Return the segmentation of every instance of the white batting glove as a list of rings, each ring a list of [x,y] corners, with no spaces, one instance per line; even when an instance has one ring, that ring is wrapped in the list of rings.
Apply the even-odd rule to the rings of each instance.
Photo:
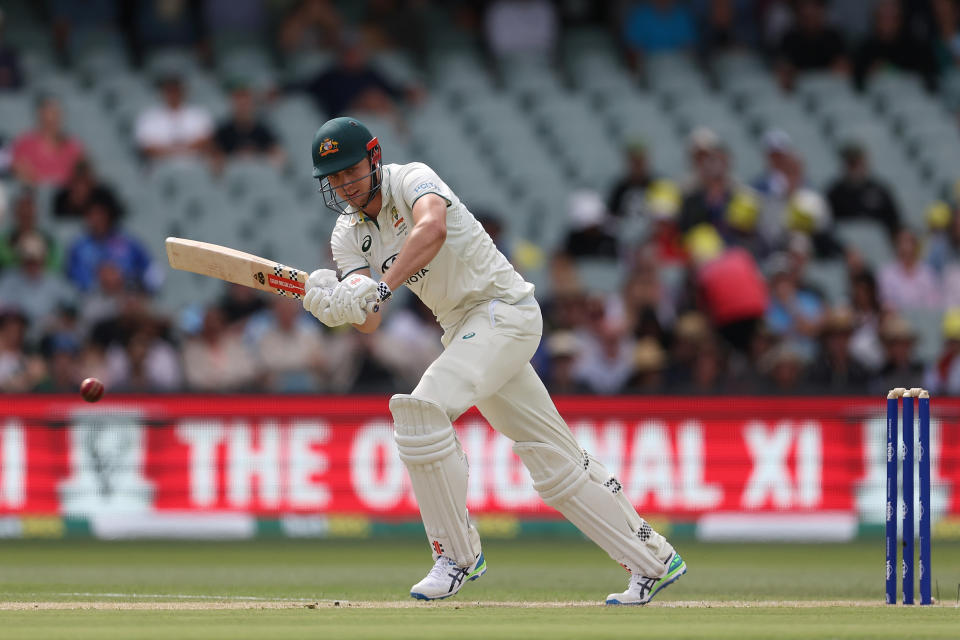
[[[343,321],[333,323],[333,318],[329,315],[330,303],[333,290],[318,287],[314,287],[306,292],[303,298],[303,307],[310,313],[323,323],[330,327],[337,326],[344,323]]]
[[[361,324],[366,320],[368,307],[372,308],[379,301],[377,283],[369,277],[359,274],[353,274],[342,280],[334,290],[330,302],[330,312],[335,317],[342,317],[348,322],[355,324]]]
[[[305,292],[309,292],[314,288],[329,289],[331,292],[340,283],[335,271],[328,269],[317,269],[310,274],[305,284]]]

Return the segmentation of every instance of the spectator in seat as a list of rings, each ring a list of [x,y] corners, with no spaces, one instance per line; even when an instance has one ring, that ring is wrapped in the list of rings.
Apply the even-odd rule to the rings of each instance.
[[[646,193],[645,207],[646,213],[650,218],[653,225],[649,235],[649,241],[652,245],[657,259],[661,265],[674,265],[685,263],[687,259],[686,251],[683,245],[683,237],[678,224],[678,216],[683,199],[680,191],[676,184],[667,180],[656,180],[650,186]]]
[[[760,365],[761,374],[764,374],[762,388],[769,393],[787,395],[801,392],[805,378],[806,364],[808,360],[808,351],[805,347],[797,345],[789,340],[785,340],[774,346],[765,356]]]
[[[277,167],[281,167],[285,160],[285,155],[274,134],[262,119],[257,116],[255,98],[250,86],[242,81],[234,81],[230,89],[232,111],[230,118],[220,123],[214,134],[213,156],[216,164],[221,165],[227,158],[244,157],[261,157]]]
[[[34,359],[29,351],[27,338],[28,318],[18,307],[7,304],[0,307],[0,393],[13,393],[27,391],[46,374],[41,360]],[[27,372],[33,372],[32,379],[28,379]]]
[[[797,4],[795,25],[784,34],[779,46],[777,70],[781,86],[792,90],[797,74],[810,71],[828,71],[845,75],[850,69],[843,35],[828,23],[827,0],[799,0]]]
[[[119,3],[124,36],[128,37],[128,43],[134,63],[139,65],[147,53],[165,48],[193,49],[198,56],[209,61],[210,51],[206,22],[203,15],[204,3],[200,2],[153,0],[137,0]]]
[[[694,11],[701,16],[706,14],[702,21],[702,38],[701,53],[709,64],[711,55],[743,49],[758,42],[758,23],[755,4],[751,1],[733,0],[704,0],[694,4]]]
[[[937,273],[942,275],[950,264],[960,265],[960,209],[952,209],[946,202],[938,201],[929,206],[927,212],[927,218],[929,233],[927,246],[928,250],[928,260]],[[949,289],[950,283],[944,276],[945,284]]]
[[[67,334],[57,334],[52,337],[46,352],[47,364],[45,378],[38,381],[32,391],[46,393],[75,393],[82,379],[79,364],[80,345],[73,337]]]
[[[5,17],[1,8],[0,11],[0,92],[16,91],[22,87],[24,79],[20,59],[19,52],[13,47],[5,42],[5,32],[6,28]]]
[[[694,267],[694,277],[700,308],[704,310],[713,324],[728,343],[741,352],[745,352],[768,307],[768,294],[767,287],[752,255],[741,247],[725,248],[722,239],[712,226],[704,224],[696,227],[687,234],[686,242]]]
[[[890,68],[919,75],[930,90],[936,87],[936,63],[933,46],[928,42],[916,38],[903,20],[900,4],[897,0],[883,0],[874,8],[873,25],[871,33],[857,50],[855,62],[855,78],[859,87],[863,87],[871,75],[885,68]]]
[[[676,388],[679,393],[690,395],[716,395],[725,392],[729,386],[727,378],[727,355],[717,340],[711,337],[703,342],[694,356],[688,375]]]
[[[158,80],[162,100],[161,104],[149,108],[138,116],[134,127],[136,143],[144,157],[151,160],[160,158],[192,156],[205,153],[209,148],[213,126],[211,115],[205,108],[187,104],[183,82],[177,74],[167,73]]]
[[[21,238],[29,235],[37,237],[42,241],[46,258],[46,267],[55,270],[60,268],[62,256],[60,249],[53,236],[48,232],[38,227],[37,222],[36,202],[35,193],[32,188],[25,188],[18,194],[13,207],[13,224],[0,239],[0,267],[14,265],[18,263],[17,247]]]
[[[842,174],[832,183],[827,192],[830,205],[834,218],[838,221],[857,219],[867,219],[883,224],[892,240],[901,226],[900,214],[895,200],[889,189],[871,174],[867,152],[858,142],[846,143],[841,149]]]
[[[256,360],[247,349],[239,333],[228,330],[221,310],[216,307],[210,307],[205,314],[202,328],[197,335],[187,340],[183,350],[184,368],[189,388],[197,391],[216,392],[233,392],[251,389],[260,374]]]
[[[496,0],[490,2],[483,17],[485,41],[490,52],[496,57],[523,55],[548,59],[554,52],[559,35],[559,20],[555,3],[545,0]]]
[[[59,190],[54,197],[53,212],[56,217],[67,219],[82,219],[86,208],[91,202],[97,200],[107,203],[110,208],[118,213],[119,218],[123,216],[123,208],[113,190],[97,176],[89,160],[84,159],[77,163],[69,179]]]
[[[36,102],[36,124],[34,129],[21,135],[14,141],[12,151],[12,164],[15,175],[21,181],[29,185],[50,185],[58,187],[64,184],[73,172],[75,165],[83,158],[84,152],[82,144],[63,130],[62,113],[59,102],[51,96],[43,95]]]
[[[97,278],[95,286],[85,293],[79,302],[79,322],[86,332],[103,322],[107,322],[119,315],[122,311],[129,293],[130,285],[116,264],[108,261],[102,261],[97,270]]]
[[[633,368],[633,355],[635,343],[629,334],[626,319],[620,315],[609,310],[605,310],[595,316],[586,331],[582,333],[582,348],[574,366],[574,373],[578,381],[596,394],[615,394],[620,392],[628,381]]]
[[[915,331],[908,321],[903,317],[894,313],[886,315],[881,326],[880,336],[883,344],[884,363],[877,377],[873,382],[872,393],[884,393],[902,383],[897,381],[913,380],[922,381],[924,374],[923,366],[915,357],[914,350],[916,339]]]
[[[933,7],[936,20],[937,35],[935,45],[935,57],[941,73],[956,72],[960,67],[960,9],[955,0],[933,0]]]
[[[410,301],[402,307],[393,309],[391,314],[382,327],[373,337],[373,348],[378,360],[392,372],[395,378],[415,387],[423,373],[432,362],[442,353],[441,336],[437,329],[432,312],[417,298],[411,297]]]
[[[766,155],[766,165],[761,175],[754,179],[751,185],[761,196],[778,200],[785,200],[791,191],[792,175],[795,171],[795,158],[796,154],[793,142],[789,134],[780,129],[770,129],[763,135],[763,144]]]
[[[675,316],[674,300],[662,281],[660,270],[663,265],[660,258],[649,245],[639,249],[635,254],[630,266],[629,276],[623,286],[620,302],[634,337],[652,337],[660,341],[664,338],[665,328],[672,324]]]
[[[304,316],[300,305],[285,298],[277,297],[271,306],[270,322],[259,338],[255,347],[260,366],[265,376],[266,388],[274,392],[289,393],[306,393],[315,391],[320,385],[325,366],[323,337],[317,324]]]
[[[590,389],[580,381],[575,374],[575,364],[582,350],[581,342],[575,333],[571,331],[561,330],[553,333],[546,338],[547,364],[546,369],[543,373],[546,386],[552,395],[576,395],[590,393]]]
[[[267,307],[263,297],[255,289],[237,284],[228,284],[223,296],[219,301],[218,306],[224,313],[226,322],[230,325],[244,322],[251,316]]]
[[[106,362],[112,389],[121,392],[134,393],[171,392],[179,390],[182,384],[182,374],[178,354],[171,344],[158,335],[155,323],[150,322],[136,328],[123,344],[115,343],[108,348],[106,354]]]
[[[692,11],[686,3],[673,0],[650,0],[641,2],[631,2],[623,19],[623,38],[631,62],[636,66],[644,55],[691,51],[696,48],[698,41],[697,29]]]
[[[854,318],[854,328],[851,340],[851,351],[855,359],[861,362],[872,373],[877,372],[883,363],[882,346],[880,339],[880,329],[883,313],[880,301],[876,279],[872,273],[864,270],[850,274],[851,305]]]
[[[820,331],[823,318],[823,302],[815,295],[808,291],[801,289],[796,270],[792,268],[789,257],[784,254],[777,254],[771,258],[770,275],[770,301],[765,317],[767,326],[774,335],[791,341],[793,348],[803,350],[804,358],[811,359],[816,347],[814,340]]]
[[[283,18],[278,30],[277,43],[281,53],[290,54],[302,51],[331,49],[339,46],[342,37],[343,19],[336,4],[331,0],[299,0]]]
[[[678,317],[673,327],[666,372],[666,385],[671,389],[680,384],[688,381],[697,354],[703,345],[713,341],[713,334],[707,318],[701,313],[697,311],[687,311]]]
[[[74,297],[72,290],[60,275],[46,267],[47,245],[43,237],[35,233],[26,233],[19,237],[16,247],[18,267],[4,272],[0,279],[0,306],[17,305],[30,322],[30,336],[34,339],[39,337],[47,320],[51,318],[58,307],[62,304],[72,302]]]
[[[935,394],[941,394],[955,396],[960,395],[960,308],[951,308],[944,314],[942,325],[943,346],[940,354],[933,365],[927,373],[925,387]]]
[[[359,111],[391,117],[396,115],[396,102],[403,98],[415,102],[421,98],[422,90],[417,86],[400,87],[369,64],[368,53],[359,38],[351,35],[340,50],[337,63],[325,70],[299,87],[307,92],[324,112],[332,117]]]
[[[154,262],[141,242],[121,229],[117,222],[118,213],[105,201],[94,200],[87,205],[84,213],[85,231],[73,242],[68,251],[66,268],[68,277],[75,286],[82,291],[89,291],[93,286],[102,263],[107,262],[114,264],[130,285],[150,291],[156,290],[162,282],[162,270]]]
[[[625,149],[625,157],[627,169],[626,175],[618,181],[612,190],[608,202],[609,212],[614,216],[621,219],[639,218],[644,214],[647,195],[647,191],[654,179],[649,166],[646,147],[642,141],[635,140],[628,143]]]
[[[895,310],[916,309],[935,309],[941,307],[943,293],[940,281],[932,267],[921,259],[919,237],[912,231],[905,228],[898,233],[895,246],[896,252],[895,261],[882,267],[879,276],[879,286],[880,298],[886,308]]]
[[[33,389],[46,375],[46,369],[42,358],[28,350],[26,341],[28,322],[27,317],[15,307],[0,307],[0,393],[21,393]]]
[[[599,194],[589,190],[583,190],[572,193],[569,202],[569,214],[572,228],[565,241],[563,251],[566,255],[575,259],[582,258],[602,258],[615,259],[618,252],[617,239],[605,228],[608,218],[606,206]]]
[[[820,354],[808,371],[808,386],[820,393],[831,394],[848,394],[853,395],[867,392],[870,375],[869,371],[853,357],[851,350],[851,337],[855,326],[852,310],[843,307],[831,309],[825,315],[820,334]]]
[[[737,182],[730,173],[730,155],[710,130],[699,130],[691,133],[691,147],[695,176],[683,198],[678,223],[680,230],[685,233],[702,224],[709,224],[716,229],[725,243],[749,247],[756,251],[760,237],[757,232],[760,219],[760,204],[755,192],[750,188]]]
[[[655,394],[662,393],[664,386],[664,378],[663,374],[666,367],[666,354],[658,341],[650,336],[639,341],[635,348],[632,374],[626,388],[626,392],[637,394]]]

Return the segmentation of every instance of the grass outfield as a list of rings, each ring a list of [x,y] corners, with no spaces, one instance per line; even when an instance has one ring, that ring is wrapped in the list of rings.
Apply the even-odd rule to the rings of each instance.
[[[430,566],[425,544],[408,541],[284,541],[232,543],[49,541],[3,541],[0,556],[0,638],[279,638],[296,637],[447,638],[518,637],[587,638],[638,636],[681,638],[957,638],[960,625],[957,591],[960,580],[960,543],[934,545],[934,579],[941,591],[940,605],[922,608],[883,607],[882,542],[841,545],[729,545],[686,543],[680,546],[690,572],[645,608],[610,608],[598,606],[606,594],[624,588],[627,575],[590,544],[566,541],[490,541],[484,546],[490,569],[482,579],[466,586],[459,596],[442,603],[419,604],[406,597],[407,590]]]

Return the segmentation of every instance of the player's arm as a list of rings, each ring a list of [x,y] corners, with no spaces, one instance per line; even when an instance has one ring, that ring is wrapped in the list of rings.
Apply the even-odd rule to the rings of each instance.
[[[410,277],[421,270],[437,255],[446,239],[447,229],[446,224],[447,200],[435,193],[427,193],[416,200],[412,208],[414,226],[405,241],[397,258],[381,280],[393,291]]]
[[[362,324],[353,324],[352,326],[362,333],[373,333],[380,325],[382,317],[381,312],[373,313],[367,312],[366,319]],[[371,272],[369,268],[363,269],[353,272],[370,278]]]

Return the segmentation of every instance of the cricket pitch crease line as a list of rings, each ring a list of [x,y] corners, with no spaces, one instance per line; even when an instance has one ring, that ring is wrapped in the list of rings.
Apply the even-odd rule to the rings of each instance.
[[[471,608],[507,608],[530,609],[591,608],[620,609],[633,607],[605,607],[601,601],[482,601],[450,600],[425,603],[417,601],[356,601],[308,598],[265,598],[254,596],[228,596],[181,594],[131,594],[70,592],[41,594],[0,594],[26,596],[32,595],[119,598],[143,598],[156,600],[147,602],[127,601],[38,601],[0,602],[0,610],[222,610],[253,609],[352,609]],[[776,608],[789,609],[854,607],[852,608],[879,608],[888,606],[881,600],[767,600],[741,601],[666,601],[649,603],[646,608],[716,608],[720,609],[739,608]]]

